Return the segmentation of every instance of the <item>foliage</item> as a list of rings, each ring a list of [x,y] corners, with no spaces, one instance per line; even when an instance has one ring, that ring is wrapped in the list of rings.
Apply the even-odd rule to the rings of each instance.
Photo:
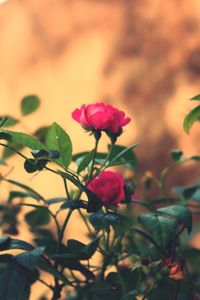
[[[87,152],[73,153],[71,138],[59,124],[54,123],[50,126],[39,127],[32,135],[9,128],[17,126],[30,114],[35,113],[40,105],[40,99],[33,94],[22,99],[21,106],[22,118],[18,119],[13,116],[2,116],[0,123],[0,144],[3,148],[0,164],[9,166],[9,158],[13,155],[20,155],[26,173],[51,172],[63,182],[66,194],[54,198],[46,199],[37,191],[16,179],[11,179],[9,175],[1,175],[0,179],[2,186],[6,181],[12,188],[7,198],[2,200],[0,205],[1,217],[1,230],[3,234],[0,239],[0,299],[9,300],[29,300],[31,292],[31,286],[39,281],[50,290],[52,300],[60,299],[61,295],[66,299],[83,300],[92,300],[111,299],[115,300],[152,299],[193,299],[200,294],[200,251],[189,244],[189,235],[198,231],[199,224],[193,221],[193,216],[200,214],[200,186],[198,182],[194,184],[190,183],[186,186],[174,186],[171,192],[166,189],[165,181],[172,168],[190,161],[199,162],[200,156],[184,157],[183,151],[176,149],[171,150],[172,163],[163,170],[158,178],[150,174],[140,175],[139,166],[135,152],[136,144],[127,147],[117,144],[118,137],[123,133],[123,129],[130,121],[123,112],[108,105],[100,103],[81,107],[72,113],[72,117],[88,132],[94,136],[94,146]],[[66,232],[69,222],[78,213],[86,232],[86,243],[77,237],[69,239]],[[200,106],[196,106],[184,119],[184,129],[188,134],[193,124],[200,119]],[[17,237],[21,211],[23,214],[25,223],[33,238],[31,244]],[[106,134],[110,142],[105,153],[99,152],[98,148],[102,134]],[[43,277],[43,273],[47,273],[54,278],[53,286]],[[152,197],[150,187],[153,183],[157,196]],[[125,170],[130,174],[128,178],[122,176]],[[29,148],[29,155],[25,155],[24,148]],[[199,94],[190,100],[200,100]],[[47,299],[45,294],[41,299]]]

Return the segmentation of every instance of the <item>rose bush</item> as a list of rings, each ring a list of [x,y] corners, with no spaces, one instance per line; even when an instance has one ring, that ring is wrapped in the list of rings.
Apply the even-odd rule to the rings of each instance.
[[[94,135],[94,146],[89,151],[72,153],[72,143],[69,135],[57,123],[37,129],[32,135],[7,129],[21,121],[13,117],[2,117],[0,121],[0,144],[4,149],[1,155],[0,163],[9,169],[9,157],[14,154],[19,156],[23,161],[24,170],[30,175],[45,171],[44,175],[49,172],[62,181],[65,193],[58,191],[58,197],[48,199],[26,184],[12,178],[12,168],[7,170],[0,178],[1,188],[5,182],[13,187],[6,199],[1,199],[0,208],[1,217],[0,260],[0,300],[28,300],[33,293],[32,286],[40,282],[46,289],[40,299],[36,299],[34,294],[31,299],[38,300],[102,300],[179,300],[200,299],[200,271],[199,266],[200,250],[192,246],[190,236],[199,230],[198,218],[193,223],[193,216],[198,216],[200,209],[200,184],[198,183],[167,189],[165,182],[171,171],[188,161],[199,162],[200,156],[183,157],[183,151],[176,149],[171,151],[171,164],[163,169],[158,178],[148,171],[143,174],[138,170],[138,162],[135,152],[136,144],[126,147],[117,144],[117,138],[123,131],[123,127],[131,121],[123,112],[107,104],[97,103],[83,106],[72,113],[72,117]],[[39,98],[33,95],[23,98],[21,105],[22,118],[37,110],[39,106]],[[188,134],[193,123],[200,119],[200,106],[198,106],[184,119],[184,129]],[[76,224],[81,221],[85,229],[84,236],[69,237],[71,217]],[[20,240],[17,235],[20,223],[27,227],[33,239],[29,244],[22,235]],[[108,135],[110,143],[106,152],[98,152],[102,130]],[[199,94],[191,100],[200,100]],[[118,165],[118,172],[112,170]],[[46,184],[48,189],[48,178]]]

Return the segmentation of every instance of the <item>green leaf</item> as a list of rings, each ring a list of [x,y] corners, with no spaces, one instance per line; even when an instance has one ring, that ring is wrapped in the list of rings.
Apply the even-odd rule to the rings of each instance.
[[[191,128],[194,123],[195,122],[200,120],[200,105],[198,106],[193,109],[189,113],[185,118],[183,124],[184,131],[188,134],[189,134]]]
[[[38,197],[34,197],[36,196],[32,193],[26,193],[18,191],[12,191],[9,193],[9,197],[7,201],[9,202],[13,202],[11,201],[16,198],[21,198],[19,199],[30,197],[38,200]]]
[[[20,121],[15,118],[10,116],[6,116],[6,120],[3,125],[2,127],[5,127],[3,128],[7,127],[11,127],[16,125],[16,124]],[[0,118],[1,120],[1,116]]]
[[[65,168],[67,168],[71,162],[72,158],[72,144],[69,136],[68,135],[57,123],[53,123],[51,127],[49,128],[46,139],[46,145],[49,150],[57,151],[60,153],[60,157],[57,159],[55,159],[55,163],[56,162],[61,166]]]
[[[200,100],[200,94],[197,94],[197,95],[191,98],[191,100]]]
[[[23,116],[29,115],[30,114],[34,112],[39,108],[40,104],[40,99],[35,95],[30,95],[28,96],[27,96],[22,99],[21,106],[21,111]]]
[[[189,158],[192,160],[200,161],[200,156],[196,155],[192,156]]]
[[[139,221],[150,234],[151,232],[151,236],[156,243],[163,249],[165,248],[173,237],[177,227],[177,222],[173,220],[163,216],[160,216],[156,214],[141,214],[138,218]]]
[[[41,127],[35,131],[34,135],[41,143],[45,143],[46,136],[48,132],[49,128],[49,126],[45,126]]]
[[[122,146],[118,145],[114,145],[112,146],[112,150],[109,159],[108,166],[111,166],[122,165],[126,167],[131,169],[135,169],[137,166],[137,160],[136,156],[132,150],[138,146],[138,144],[134,144],[127,148],[127,147]]]
[[[72,270],[78,271],[88,279],[86,280],[93,280],[95,279],[95,275],[90,270],[80,263],[79,259],[73,258],[68,258],[64,257],[64,258],[61,257],[60,259],[59,257],[55,260],[63,267]]]
[[[3,150],[2,157],[3,159],[7,159],[14,155],[16,155],[16,152],[6,147],[5,146]],[[24,147],[24,146],[20,144],[13,141],[9,141],[9,143],[7,145],[12,148],[20,152]],[[11,139],[12,139],[11,135],[10,138]]]
[[[5,178],[1,178],[1,180],[3,180],[19,187],[23,189],[29,193],[30,193],[31,197],[37,200],[42,200],[40,199],[44,200],[44,198],[38,193],[33,189],[26,185],[21,183],[14,180],[7,179]]]
[[[24,241],[16,239],[12,239],[9,237],[1,237],[0,240],[0,251],[10,250],[17,249],[29,251],[33,250],[35,248],[32,245]]]
[[[44,145],[35,138],[31,136],[20,132],[16,132],[5,130],[4,130],[0,132],[1,133],[6,133],[11,136],[13,142],[17,143],[21,145],[29,148],[33,150],[37,150],[44,149],[45,147]]]
[[[120,234],[129,229],[130,229],[131,223],[129,219],[128,218],[116,213],[112,212],[105,213],[101,211],[99,211],[90,215],[89,220],[92,225],[95,229],[96,231],[105,230],[103,229],[108,230],[111,225],[115,231],[119,234]]]
[[[95,152],[94,148],[91,152],[90,152],[84,157],[83,158],[80,163],[78,167],[77,172],[78,174],[82,172],[82,171],[86,169],[86,168],[92,160],[94,156]]]
[[[0,299],[5,300],[19,300],[21,299],[25,289],[27,281],[26,277],[26,273],[23,268],[19,264],[14,261],[12,261],[8,266],[0,277]]]
[[[72,160],[76,162],[81,161],[82,161],[82,158],[83,160],[85,156],[89,155],[90,152],[86,151],[82,152],[75,154],[72,156]],[[97,154],[96,152],[96,157],[95,161],[98,162],[100,161],[100,164],[102,164],[106,158],[107,157],[107,153],[98,152]]]
[[[68,285],[72,286],[71,282],[60,272],[47,261],[41,258],[40,258],[37,264],[39,268],[40,268],[46,272],[52,275],[56,278],[60,280],[67,285]]]
[[[120,297],[119,299],[119,291],[113,288],[113,286],[107,282],[103,281],[99,281],[92,285],[89,291],[88,299],[95,300],[100,300],[105,299],[103,300],[108,300],[112,299],[113,300],[118,300],[122,298]]]
[[[86,193],[88,200],[88,204],[87,211],[88,213],[97,211],[101,208],[103,204],[100,198],[91,191],[76,178],[70,174],[69,173],[65,173],[61,171],[58,171],[58,172],[62,177],[67,179],[70,181],[81,190]]]
[[[41,237],[45,238],[54,239],[54,236],[52,231],[47,229],[38,229],[34,228],[30,230],[34,233],[34,234],[40,238]]]
[[[79,241],[75,240],[72,239],[68,240],[67,247],[68,247],[68,251],[72,253],[73,254],[75,254],[78,259],[83,260],[87,260],[91,258],[93,256],[97,249],[99,242],[99,238],[86,245]]]
[[[85,201],[79,200],[74,200],[68,199],[61,205],[60,210],[68,209],[68,208],[72,210],[77,209],[83,208],[87,209],[88,206],[86,202],[85,204]]]
[[[37,171],[42,171],[44,169],[48,162],[48,160],[44,159],[26,159],[24,163],[24,169],[25,169],[27,173],[33,173]]]
[[[39,227],[48,224],[50,220],[50,216],[47,208],[45,207],[40,207],[42,208],[38,208],[34,210],[33,210],[25,215],[25,219],[29,226],[32,227]]]
[[[57,252],[57,243],[58,243],[55,239],[49,238],[35,238],[34,240],[35,244],[39,247],[45,247],[45,251],[44,251],[48,256],[52,256],[56,254]],[[63,244],[61,244],[60,248],[60,252],[58,253],[66,253],[68,251],[66,246]]]
[[[39,159],[46,159],[48,160],[55,159],[59,158],[60,155],[58,151],[49,151],[42,149],[40,150],[32,150],[31,152],[34,158]]]
[[[63,202],[67,200],[67,198],[59,197],[55,198],[52,198],[44,201],[49,205],[51,205]]]
[[[192,214],[189,209],[183,206],[177,205],[172,205],[167,207],[159,208],[158,211],[165,214],[170,215],[176,218],[178,222],[185,225],[189,234],[192,230]]]
[[[200,184],[193,184],[195,185],[191,185],[183,187],[174,187],[172,190],[172,192],[182,197],[187,200],[189,199],[193,199],[193,195],[199,190],[200,190]]]
[[[40,247],[30,251],[26,251],[28,252],[21,253],[15,256],[15,261],[16,259],[18,263],[23,266],[30,270],[34,270],[35,267],[39,260],[39,259],[43,253],[45,248],[44,247]]]

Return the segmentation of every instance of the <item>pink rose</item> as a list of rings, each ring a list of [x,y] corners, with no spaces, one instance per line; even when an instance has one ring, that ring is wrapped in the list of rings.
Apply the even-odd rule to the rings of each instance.
[[[102,171],[99,176],[91,180],[87,187],[93,192],[101,199],[105,206],[115,205],[115,206],[123,200],[125,196],[124,191],[124,180],[123,176],[119,173],[118,172],[106,171]]]
[[[126,125],[130,122],[130,118],[125,117],[125,113],[123,111],[119,111],[119,110],[110,105],[107,105],[103,103],[95,103],[97,104],[82,105],[80,109],[75,109],[75,110],[72,114],[73,119],[77,121],[79,123],[84,127],[90,130],[105,131],[109,131],[116,134],[121,130],[122,130],[122,127]]]

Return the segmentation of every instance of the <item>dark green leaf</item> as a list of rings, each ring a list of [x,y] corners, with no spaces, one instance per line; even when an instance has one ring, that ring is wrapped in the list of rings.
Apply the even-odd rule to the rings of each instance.
[[[200,161],[200,156],[194,155],[196,156],[191,156],[190,159],[193,160]]]
[[[189,209],[183,206],[177,205],[173,205],[171,206],[165,207],[158,209],[158,211],[168,215],[170,215],[176,218],[178,222],[185,225],[189,234],[192,230],[192,214]]]
[[[12,140],[12,136],[9,134],[1,131],[0,134],[0,140],[12,141],[10,140]]]
[[[49,128],[48,133],[46,139],[46,145],[49,150],[57,151],[61,154],[59,158],[55,160],[58,164],[65,168],[67,168],[71,162],[72,158],[72,144],[70,138],[66,132],[56,123],[52,123],[54,124]]]
[[[16,239],[12,239],[9,237],[1,237],[0,240],[0,251],[10,250],[17,249],[30,251],[34,249],[34,247],[30,244],[24,241]]]
[[[49,238],[50,239],[54,239],[53,232],[49,231],[51,230],[43,229],[37,229],[33,228],[35,229],[31,229],[32,232],[39,237]]]
[[[73,210],[76,209],[84,208],[87,209],[87,205],[88,206],[86,202],[85,204],[85,201],[80,200],[76,200],[66,199],[64,203],[61,205],[60,210],[67,209],[68,209],[68,208]]]
[[[191,185],[183,187],[175,187],[172,189],[173,193],[174,193],[182,197],[187,200],[189,199],[193,199],[193,195],[199,190],[200,190],[200,184],[193,184],[195,185]]]
[[[194,123],[195,122],[200,120],[200,105],[198,106],[193,109],[188,114],[185,118],[183,124],[184,131],[188,134],[189,134],[191,128]]]
[[[45,260],[41,258],[40,258],[37,264],[39,268],[40,268],[46,272],[52,275],[56,278],[60,280],[67,285],[72,285],[70,281],[60,272],[48,262]]]
[[[40,99],[35,95],[30,95],[28,96],[27,96],[22,99],[21,106],[21,111],[23,116],[28,115],[36,111],[40,105]]]
[[[58,159],[60,155],[58,151],[49,151],[42,149],[40,150],[32,150],[31,152],[34,158],[41,159],[47,159],[49,160],[54,159]]]
[[[48,160],[44,159],[26,159],[24,163],[24,169],[29,173],[33,173],[37,171],[42,171],[45,167],[48,162]]]
[[[96,231],[105,230],[103,229],[108,230],[111,225],[115,231],[120,234],[129,229],[130,229],[131,224],[130,220],[126,217],[123,216],[116,213],[111,212],[105,213],[101,211],[97,212],[96,212],[90,215],[89,220],[92,225],[95,229]]]
[[[56,261],[63,267],[72,270],[78,271],[88,279],[86,280],[93,280],[95,279],[95,275],[87,268],[79,262],[79,259],[73,258],[69,258],[63,257],[65,258],[57,258]]]
[[[55,239],[47,238],[35,238],[34,241],[38,247],[45,247],[45,253],[49,256],[51,256],[57,254],[57,243],[58,243]],[[61,244],[59,253],[66,253],[68,251],[66,246],[63,244]]]
[[[173,220],[163,216],[160,216],[156,214],[143,214],[138,217],[139,221],[150,234],[151,232],[151,236],[156,243],[163,249],[167,246],[170,241],[174,236],[175,230],[176,232],[177,225],[176,221]]]
[[[88,299],[95,300],[102,300],[100,299],[108,300],[112,299],[113,300],[119,300],[119,292],[114,289],[113,290],[113,286],[107,282],[103,281],[105,282],[99,281],[101,282],[98,282],[93,285],[92,286],[89,291],[89,295]]]
[[[38,209],[33,210],[25,215],[25,219],[29,226],[32,227],[40,227],[40,226],[48,224],[50,220],[50,216],[48,211],[46,207],[42,207],[40,208],[36,208]]]
[[[175,161],[179,161],[183,154],[183,151],[182,151],[178,149],[174,149],[172,150],[171,151],[171,158]]]
[[[27,282],[26,277],[26,273],[25,273],[23,268],[19,264],[14,261],[8,265],[8,266],[2,274],[1,273],[0,280],[0,299],[5,300],[20,300],[22,297]]]
[[[103,204],[100,198],[91,191],[76,178],[70,174],[69,173],[65,173],[60,171],[58,171],[61,177],[68,179],[70,181],[81,190],[86,193],[88,200],[88,206],[87,211],[88,213],[97,211],[101,208]]]
[[[97,249],[99,242],[99,238],[86,245],[79,241],[75,240],[72,239],[68,240],[67,247],[68,247],[68,251],[72,253],[73,254],[75,254],[78,259],[83,260],[87,260],[91,258],[93,256]]]
[[[15,256],[15,260],[21,265],[27,268],[27,269],[34,270],[35,267],[38,262],[40,257],[43,253],[45,248],[44,247],[40,247],[30,251],[24,252]]]

